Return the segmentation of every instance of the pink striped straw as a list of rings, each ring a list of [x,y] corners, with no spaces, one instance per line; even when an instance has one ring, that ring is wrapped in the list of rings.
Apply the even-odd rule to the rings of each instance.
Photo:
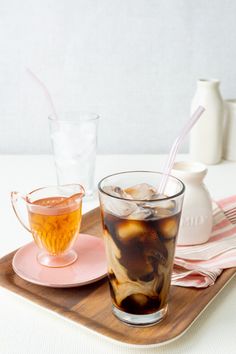
[[[26,68],[27,73],[33,78],[33,80],[37,82],[37,83],[43,90],[47,100],[52,110],[53,115],[55,119],[58,119],[58,116],[56,112],[55,106],[53,102],[52,98],[46,86],[29,68]]]
[[[158,192],[163,196],[164,192],[167,182],[169,176],[174,163],[175,159],[178,149],[184,138],[189,132],[198,120],[202,114],[205,110],[205,108],[201,106],[199,106],[187,122],[178,136],[175,140],[172,146],[168,157],[166,161],[165,162],[162,177],[160,183]]]

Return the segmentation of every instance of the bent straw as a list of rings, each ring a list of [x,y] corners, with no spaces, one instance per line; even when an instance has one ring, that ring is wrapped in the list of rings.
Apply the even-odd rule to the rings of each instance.
[[[52,110],[53,115],[55,119],[58,119],[58,116],[56,112],[55,106],[53,102],[52,98],[46,86],[29,68],[26,68],[27,73],[31,76],[31,78],[39,84],[43,90],[47,100]]]
[[[199,106],[196,110],[183,128],[179,135],[174,142],[172,146],[169,154],[164,166],[163,172],[160,183],[158,193],[162,195],[164,194],[164,192],[169,175],[173,166],[174,162],[178,149],[184,138],[189,132],[198,120],[202,114],[205,110],[205,108],[201,106]]]

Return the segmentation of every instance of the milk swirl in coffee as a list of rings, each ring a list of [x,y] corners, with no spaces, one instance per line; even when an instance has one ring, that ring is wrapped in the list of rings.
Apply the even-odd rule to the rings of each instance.
[[[180,217],[180,212],[176,208],[175,201],[167,199],[162,205],[148,202],[159,198],[163,199],[164,196],[158,196],[156,189],[148,184],[140,184],[123,190],[119,187],[111,186],[104,187],[104,191],[117,198],[112,199],[108,197],[103,204],[102,213],[105,243],[108,262],[108,273],[110,289],[114,305],[123,312],[134,314],[151,314],[163,308],[167,303],[172,268]]]

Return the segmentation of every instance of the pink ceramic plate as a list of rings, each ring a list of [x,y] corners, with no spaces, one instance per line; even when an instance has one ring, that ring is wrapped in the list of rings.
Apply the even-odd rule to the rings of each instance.
[[[103,240],[96,237],[85,234],[80,234],[74,246],[74,248],[78,255],[78,259],[73,264],[60,268],[51,268],[40,265],[36,258],[39,250],[33,241],[19,249],[14,256],[12,263],[14,270],[18,276],[32,283],[50,287],[72,287],[86,285],[101,279],[106,276],[107,270],[105,252]]]

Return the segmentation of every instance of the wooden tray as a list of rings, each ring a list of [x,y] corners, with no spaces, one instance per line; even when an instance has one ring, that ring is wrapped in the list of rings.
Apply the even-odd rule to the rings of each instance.
[[[112,315],[110,298],[107,279],[103,279],[96,283],[82,287],[62,289],[51,288],[34,285],[25,281],[16,275],[12,268],[12,259],[15,253],[15,251],[0,259],[0,285],[21,296],[41,306],[57,313],[64,317],[88,328],[89,329],[109,338],[118,341],[128,344],[149,346],[154,345],[159,345],[175,339],[185,332],[200,314],[234,275],[236,268],[225,270],[213,286],[205,289],[185,288],[173,286],[171,287],[169,303],[169,311],[167,316],[161,323],[151,327],[141,328],[127,326],[118,320]],[[81,230],[81,232],[97,235],[101,237],[102,233],[99,207],[84,215]]]

